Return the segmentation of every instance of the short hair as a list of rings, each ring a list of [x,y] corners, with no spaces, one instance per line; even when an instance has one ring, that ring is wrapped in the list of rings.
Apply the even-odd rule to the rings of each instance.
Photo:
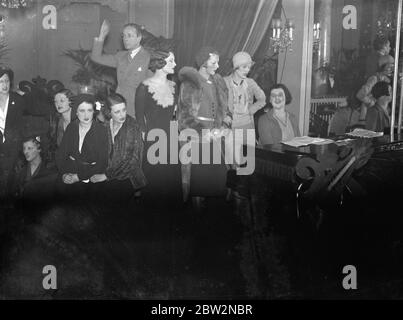
[[[0,77],[1,77],[5,74],[7,74],[10,82],[10,88],[12,88],[12,86],[14,78],[14,74],[13,70],[7,67],[2,67],[4,66],[0,67]]]
[[[74,97],[73,98],[73,108],[76,113],[77,110],[79,105],[85,102],[92,105],[94,111],[96,110],[95,105],[95,101],[96,103],[95,97],[91,94],[80,94]]]
[[[150,62],[149,64],[149,68],[152,72],[156,72],[154,71],[161,69],[167,64],[166,59],[169,57],[170,53],[171,52],[166,51],[162,51],[158,50],[158,51],[151,52]]]
[[[374,39],[373,44],[373,46],[376,51],[380,50],[386,46],[388,42],[390,42],[387,37],[382,36],[378,36]]]
[[[109,94],[105,100],[104,108],[102,108],[102,112],[106,119],[109,120],[111,119],[111,110],[114,105],[122,103],[126,104],[126,99],[121,95],[117,93],[113,92]]]
[[[143,27],[137,24],[133,23],[127,23],[123,26],[123,30],[122,28],[123,31],[126,27],[130,27],[136,30],[136,33],[138,37],[143,35],[142,32]]]
[[[30,136],[23,137],[22,142],[23,144],[27,142],[33,142],[37,147],[37,148],[41,150],[41,137],[38,135],[28,135]]]
[[[54,96],[55,98],[57,94],[61,94],[65,95],[70,102],[71,105],[74,95],[71,90],[67,89],[62,89],[58,91],[57,91]]]
[[[269,90],[269,94],[271,94],[271,91],[275,89],[283,89],[285,96],[285,105],[287,105],[291,103],[292,101],[292,96],[289,90],[286,85],[279,83],[272,85]]]
[[[389,89],[390,85],[388,82],[384,81],[379,81],[381,82],[377,82],[373,87],[371,91],[372,95],[375,99],[377,99],[383,96],[389,96],[390,94]]]

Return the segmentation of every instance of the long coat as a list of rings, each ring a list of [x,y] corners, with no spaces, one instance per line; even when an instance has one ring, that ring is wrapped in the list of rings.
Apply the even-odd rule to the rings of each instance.
[[[0,197],[10,194],[14,179],[14,169],[18,156],[19,152],[22,148],[22,133],[24,126],[23,113],[25,108],[24,99],[16,93],[10,91],[9,96],[8,109],[4,134],[5,141],[3,143],[3,139],[0,139]]]
[[[108,162],[108,136],[107,131],[104,125],[95,121],[94,120],[83,141],[81,152],[79,150],[79,121],[75,120],[68,125],[65,132],[61,143],[56,153],[56,162],[60,175],[67,173],[77,174],[80,181],[87,180],[95,174],[100,174],[105,173]]]
[[[144,187],[146,184],[146,180],[141,167],[143,150],[144,147],[139,126],[133,118],[128,115],[125,121],[115,137],[113,142],[110,126],[110,122],[107,123],[108,133],[108,145],[109,155],[108,166],[106,170],[106,175],[108,179],[115,179],[120,180],[129,179],[134,189],[138,189]]]
[[[178,101],[179,115],[179,125],[180,129],[189,128],[195,129],[199,134],[203,128],[213,129],[222,127],[225,119],[230,113],[228,109],[228,89],[224,80],[218,73],[210,77],[210,80],[204,79],[195,68],[189,67],[183,67],[179,72],[179,78],[181,82],[179,102]],[[211,87],[211,91],[206,89]]]

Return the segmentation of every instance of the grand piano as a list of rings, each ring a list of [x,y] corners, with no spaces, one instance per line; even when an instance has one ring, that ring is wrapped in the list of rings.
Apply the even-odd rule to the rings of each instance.
[[[318,145],[310,145],[297,148],[282,144],[258,146],[255,150],[255,174],[265,178],[268,183],[282,191],[294,193],[305,199],[319,203],[328,202],[330,197],[334,199],[342,195],[344,191],[354,189],[358,192],[359,184],[355,179],[355,175],[365,170],[366,166],[378,168],[382,172],[382,167],[393,168],[397,176],[402,174],[403,160],[403,141],[402,136],[392,142],[389,135],[375,138],[360,138],[348,139],[344,136],[336,138],[333,143]]]

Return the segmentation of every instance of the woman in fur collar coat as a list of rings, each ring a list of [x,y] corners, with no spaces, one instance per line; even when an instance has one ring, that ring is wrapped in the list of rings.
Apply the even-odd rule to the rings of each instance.
[[[199,158],[201,158],[202,143],[201,139],[203,136],[203,142],[220,141],[231,121],[228,110],[228,91],[225,82],[221,76],[215,73],[218,68],[219,56],[217,51],[209,47],[203,47],[198,53],[195,58],[198,69],[187,67],[183,67],[179,73],[179,78],[181,82],[180,95],[178,104],[179,114],[179,130],[190,128],[197,132],[198,138]],[[185,202],[190,194],[198,204],[200,202],[200,197],[222,195],[226,190],[225,186],[227,170],[224,164],[212,165],[213,152],[210,152],[210,165],[200,165],[182,164],[182,184]],[[209,141],[205,140],[206,136],[210,137]]]

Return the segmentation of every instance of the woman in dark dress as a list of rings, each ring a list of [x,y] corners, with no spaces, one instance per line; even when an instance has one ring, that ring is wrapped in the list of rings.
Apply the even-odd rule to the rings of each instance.
[[[108,143],[109,155],[108,166],[105,173],[92,175],[90,182],[97,183],[105,181],[104,186],[104,198],[114,201],[118,199],[120,203],[124,203],[132,198],[136,191],[138,191],[146,185],[146,180],[142,170],[142,163],[143,143],[140,128],[136,122],[131,116],[127,115],[125,98],[119,94],[113,93],[107,97],[105,102],[104,113],[105,118],[110,120],[106,122],[108,134]]]
[[[178,139],[170,140],[170,130],[176,134],[178,130],[175,121],[171,121],[175,118],[175,111],[177,96],[174,82],[167,79],[167,76],[174,73],[174,69],[176,65],[174,56],[172,52],[157,51],[152,54],[149,69],[154,72],[153,76],[145,80],[136,90],[136,118],[140,126],[145,142],[145,148],[143,158],[143,170],[148,183],[144,190],[144,195],[157,199],[163,198],[172,200],[181,198],[180,175],[180,167],[177,160],[178,150]]]
[[[60,145],[56,153],[56,162],[60,176],[58,183],[61,194],[69,194],[78,199],[90,196],[96,192],[94,184],[89,181],[93,175],[98,174],[105,173],[108,162],[108,137],[106,127],[102,124],[94,120],[94,115],[96,102],[94,96],[87,94],[80,94],[74,100],[74,108],[76,111],[77,119],[70,123],[67,127]]]

